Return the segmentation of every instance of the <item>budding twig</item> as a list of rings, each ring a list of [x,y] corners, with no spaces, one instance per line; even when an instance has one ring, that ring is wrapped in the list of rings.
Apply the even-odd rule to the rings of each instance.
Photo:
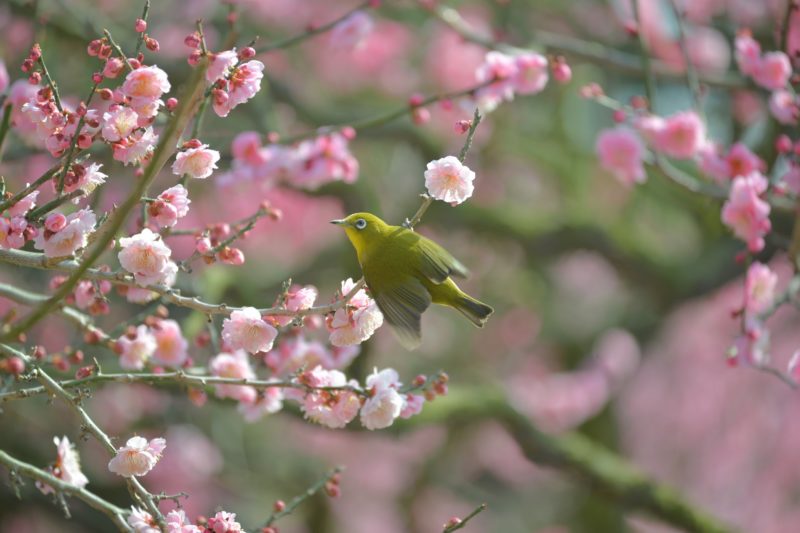
[[[442,533],[450,533],[457,530],[461,529],[465,527],[469,521],[482,512],[487,509],[488,505],[486,503],[482,503],[477,507],[469,514],[455,523],[448,525],[444,528]]]
[[[271,514],[263,527],[265,528],[271,526],[276,520],[292,513],[302,502],[311,497],[324,488],[329,481],[335,476],[343,471],[344,467],[337,467],[326,473],[327,474],[310,487],[303,493],[297,496],[287,503],[284,509],[280,511],[276,511]]]

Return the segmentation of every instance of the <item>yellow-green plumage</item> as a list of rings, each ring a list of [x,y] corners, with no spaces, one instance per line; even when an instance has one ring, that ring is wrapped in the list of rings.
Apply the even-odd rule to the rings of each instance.
[[[389,225],[371,213],[355,213],[344,219],[332,222],[343,226],[348,237],[356,250],[365,280],[372,296],[375,300],[388,323],[392,325],[403,345],[410,349],[417,347],[421,340],[420,316],[431,303],[449,306],[459,311],[478,327],[482,327],[493,311],[491,307],[471,297],[459,289],[450,276],[467,277],[467,269],[441,246],[405,227]]]

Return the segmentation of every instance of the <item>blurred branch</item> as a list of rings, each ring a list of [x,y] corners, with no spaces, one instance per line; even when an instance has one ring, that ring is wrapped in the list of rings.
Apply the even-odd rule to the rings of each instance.
[[[325,487],[334,478],[345,469],[342,467],[336,467],[327,473],[313,485],[304,492],[294,498],[281,510],[274,511],[268,518],[263,527],[265,529],[272,525],[275,521],[285,516],[290,514],[302,503],[309,498],[313,496]]]
[[[529,46],[533,48],[543,48],[548,53],[568,55],[630,74],[642,74],[643,70],[637,57],[596,43],[584,41],[574,37],[536,30],[536,41]],[[470,25],[455,9],[444,6],[439,6],[431,9],[432,13],[441,21],[467,40],[485,47],[511,53],[519,53],[522,49],[489,38],[473,29]],[[722,76],[710,75],[702,75],[699,80],[708,85],[731,89],[746,87],[745,80],[737,75],[727,74]],[[662,77],[679,78],[683,75],[662,61],[655,61],[653,67],[654,71]]]
[[[260,47],[257,50],[258,53],[263,53],[281,49],[285,49],[300,43],[317,35],[327,32],[356,12],[366,8],[370,7],[371,2],[368,0],[362,2],[343,14],[337,18],[323,25],[312,27],[303,33],[273,42]]]
[[[126,522],[124,516],[129,512],[122,509],[87,490],[68,483],[46,471],[28,463],[22,461],[11,456],[4,451],[0,449],[0,463],[7,467],[14,483],[14,477],[20,474],[48,486],[52,487],[56,492],[69,495],[81,500],[91,507],[107,515],[121,531],[133,531]]]
[[[37,307],[2,336],[3,339],[13,339],[40,321],[54,307],[73,290],[77,283],[106,250],[118,231],[123,225],[128,215],[138,204],[141,197],[146,194],[147,188],[174,152],[178,139],[188,124],[203,93],[205,72],[208,65],[207,59],[196,67],[187,85],[175,115],[167,124],[154,151],[153,156],[144,173],[121,206],[116,209],[102,229],[97,231],[93,246],[64,283],[57,290],[51,298]]]
[[[447,395],[427,404],[422,413],[406,421],[398,421],[397,428],[408,430],[426,424],[470,424],[480,420],[493,419],[504,425],[529,460],[535,463],[556,468],[594,489],[600,496],[615,501],[630,510],[643,512],[670,525],[694,533],[731,533],[735,531],[687,501],[675,490],[652,480],[615,454],[601,447],[579,434],[550,435],[539,430],[528,418],[511,406],[501,389],[489,387],[454,388]]]
[[[0,100],[0,106],[3,110],[2,118],[0,122],[0,161],[2,161],[4,144],[10,127],[10,118],[13,108],[12,104],[4,101],[6,100]]]

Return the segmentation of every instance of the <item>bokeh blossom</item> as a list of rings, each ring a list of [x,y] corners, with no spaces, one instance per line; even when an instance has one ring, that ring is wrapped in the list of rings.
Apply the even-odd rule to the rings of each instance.
[[[596,150],[602,167],[613,174],[620,182],[626,185],[631,185],[645,181],[646,175],[643,165],[644,147],[642,142],[632,129],[622,126],[613,129],[605,130],[598,136],[596,143]]]
[[[158,348],[158,342],[156,337],[152,334],[147,326],[143,324],[137,327],[135,331],[124,335],[119,338],[116,343],[116,349],[120,355],[119,362],[122,368],[128,370],[141,370]]]
[[[769,219],[770,205],[760,197],[766,191],[768,184],[767,179],[757,171],[745,176],[739,176],[733,180],[728,199],[725,203],[722,210],[722,221],[731,228],[737,237],[746,242],[749,250],[756,253],[765,247],[764,237],[771,229],[771,223]]]
[[[232,353],[220,353],[211,360],[209,366],[212,375],[229,378],[242,379],[255,379],[255,374],[250,364],[247,353],[242,350],[237,350]],[[218,398],[231,398],[244,403],[252,403],[256,400],[257,394],[256,390],[252,386],[224,384],[215,384],[215,393]]]

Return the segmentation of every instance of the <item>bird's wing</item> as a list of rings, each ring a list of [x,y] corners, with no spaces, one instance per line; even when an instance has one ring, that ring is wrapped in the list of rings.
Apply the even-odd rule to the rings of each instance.
[[[433,283],[440,284],[452,275],[463,277],[467,277],[469,273],[466,267],[443,248],[434,242],[424,237],[420,236],[417,247],[420,252],[420,273]]]
[[[427,290],[417,278],[411,278],[406,281],[388,287],[382,287],[380,292],[371,291],[380,310],[403,346],[410,350],[417,348],[421,342],[421,314],[427,309],[431,302],[431,296]]]

